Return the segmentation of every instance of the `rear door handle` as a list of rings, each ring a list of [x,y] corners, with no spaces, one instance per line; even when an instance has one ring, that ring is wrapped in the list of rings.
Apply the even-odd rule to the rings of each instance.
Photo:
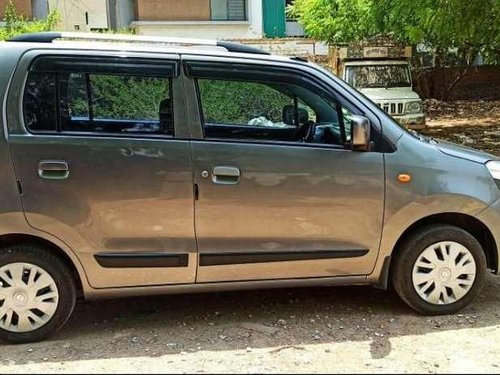
[[[41,160],[38,165],[38,174],[40,178],[47,179],[64,179],[68,178],[69,174],[69,166],[66,161],[56,160]]]
[[[234,185],[239,183],[241,174],[239,168],[235,167],[223,166],[217,166],[213,168],[212,175],[212,182],[216,184],[227,185]]]

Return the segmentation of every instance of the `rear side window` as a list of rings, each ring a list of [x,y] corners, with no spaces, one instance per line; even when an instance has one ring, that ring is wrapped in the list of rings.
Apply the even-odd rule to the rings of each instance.
[[[174,130],[173,126],[172,105],[170,90],[170,80],[165,78],[141,76],[77,73],[72,73],[62,78],[60,86],[63,90],[63,95],[61,99],[61,127],[63,132],[91,132],[147,134],[160,134],[173,135]]]
[[[100,69],[98,61],[92,69],[84,65],[78,70],[78,64],[49,64],[45,62],[34,66],[50,70],[61,70],[56,72],[40,72],[33,69],[29,73],[24,94],[24,113],[25,125],[31,132],[117,134],[145,134],[174,136],[172,89],[172,78],[167,74],[163,77],[159,68],[149,75],[147,65],[138,69],[129,66],[125,68],[115,64],[103,65],[106,69]]]
[[[31,130],[35,132],[50,132],[56,130],[56,114],[57,110],[56,103],[56,74],[50,73],[42,73],[34,72],[29,74],[24,94],[24,117],[26,126]]]

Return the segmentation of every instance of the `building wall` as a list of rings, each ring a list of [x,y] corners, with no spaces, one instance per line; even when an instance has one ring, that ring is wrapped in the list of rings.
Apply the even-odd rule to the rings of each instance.
[[[137,34],[142,35],[149,35],[170,37],[193,38],[218,39],[247,39],[261,37],[253,32],[248,22],[216,22],[207,21],[194,24],[195,23],[189,22],[133,22],[131,26],[135,28]]]
[[[135,16],[134,11],[134,0],[114,0],[115,2],[116,25],[113,25],[118,28],[123,28],[128,27],[133,20]]]
[[[131,23],[131,27],[135,29],[137,34],[146,35],[195,38],[222,39],[254,39],[263,37],[263,19],[262,0],[247,0],[247,21],[210,21],[210,0],[204,0],[135,0],[140,9],[136,9],[136,20]],[[171,6],[167,8],[169,15],[155,18],[154,20],[144,18],[147,13],[152,11],[140,11],[141,4],[160,3],[168,2],[171,2]],[[179,13],[176,13],[175,18],[170,11],[174,4],[183,4],[183,12],[198,12],[197,16],[182,14],[183,20],[180,19]],[[195,3],[204,4],[200,9],[193,10]],[[204,13],[202,16],[202,9]]]
[[[289,37],[301,37],[305,36],[305,33],[303,27],[296,21],[287,21],[286,24],[286,36]]]
[[[73,31],[77,30],[82,31],[89,31],[92,29],[104,29],[109,27],[106,0],[49,0],[49,11],[57,10],[61,16],[59,28],[66,31]]]
[[[15,0],[14,2],[19,13],[25,16],[26,17],[31,18],[32,16],[32,5],[31,0]],[[4,12],[6,7],[9,2],[9,0],[0,0],[0,20],[4,18]]]
[[[135,8],[136,20],[141,21],[207,21],[211,19],[210,0],[135,0]]]
[[[264,50],[276,55],[289,56],[300,56],[314,59],[316,58],[323,60],[327,58],[329,53],[329,49],[326,43],[307,38],[299,37],[294,38],[265,38],[257,40],[236,40],[237,42],[260,49]]]
[[[44,19],[47,17],[48,13],[48,5],[47,0],[32,0],[32,4],[33,16],[34,19]]]

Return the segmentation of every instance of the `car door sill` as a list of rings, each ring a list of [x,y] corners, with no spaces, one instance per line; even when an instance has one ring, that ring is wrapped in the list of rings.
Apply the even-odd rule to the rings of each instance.
[[[84,290],[86,299],[93,299],[140,296],[147,295],[158,295],[177,294],[228,291],[280,288],[305,287],[329,286],[352,285],[367,285],[373,283],[364,275],[352,275],[350,276],[320,277],[312,278],[306,278],[263,280],[242,281],[234,282],[211,282],[186,284],[151,286],[129,287]]]

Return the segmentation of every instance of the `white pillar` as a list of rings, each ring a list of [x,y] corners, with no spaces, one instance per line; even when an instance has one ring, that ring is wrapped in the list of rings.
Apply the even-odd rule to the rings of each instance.
[[[262,4],[263,0],[247,0],[248,8],[248,14],[249,20],[251,24],[252,34],[254,34],[256,38],[263,38],[263,6]]]

